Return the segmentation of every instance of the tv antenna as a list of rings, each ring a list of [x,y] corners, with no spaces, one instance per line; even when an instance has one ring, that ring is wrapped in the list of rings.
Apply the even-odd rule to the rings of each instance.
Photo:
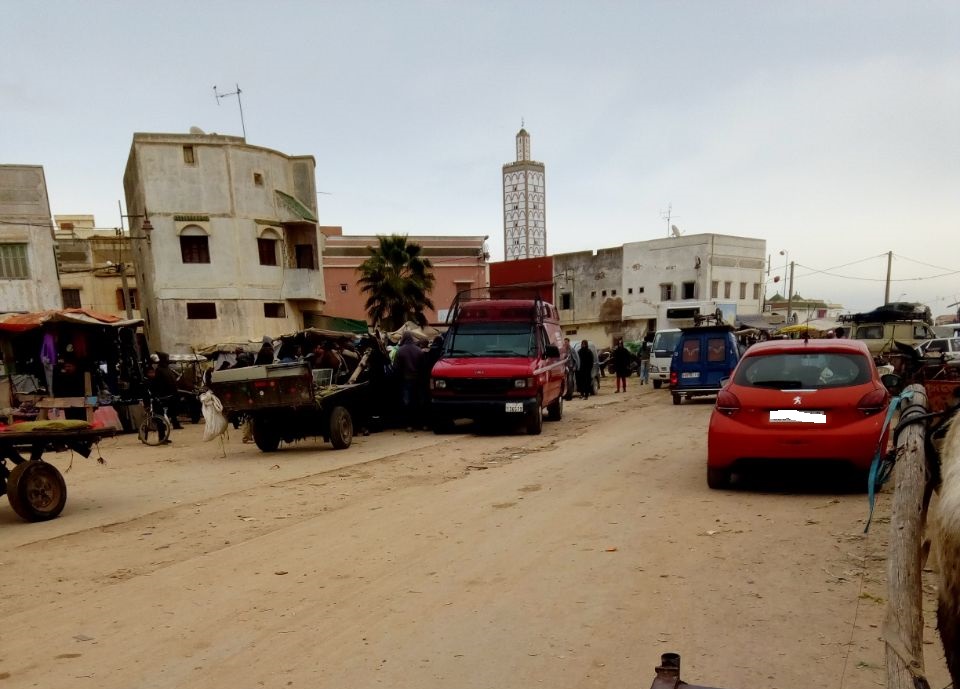
[[[215,84],[213,87],[215,98],[218,104],[220,104],[220,100],[227,97],[236,96],[238,101],[239,111],[241,121],[241,125],[244,139],[246,139],[246,135],[242,107],[241,95],[242,91],[238,84],[235,84],[235,91],[228,93],[218,93],[217,87]]]
[[[677,237],[681,235],[675,225],[671,225],[671,219],[676,216],[672,216],[672,203],[670,203],[666,212],[661,212],[661,217],[666,220],[667,230],[667,237]]]

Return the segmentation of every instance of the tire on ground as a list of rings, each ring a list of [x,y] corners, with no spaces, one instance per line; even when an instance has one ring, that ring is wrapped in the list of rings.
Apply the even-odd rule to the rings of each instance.
[[[31,460],[15,466],[8,479],[7,490],[8,499],[14,511],[23,519],[33,522],[49,520],[58,516],[64,508],[67,497],[66,485],[62,475],[56,467],[43,461]]]
[[[539,397],[534,407],[528,415],[526,422],[526,429],[528,434],[533,435],[538,435],[542,432],[543,420],[543,415]]]
[[[251,419],[253,436],[256,446],[263,452],[275,452],[279,447],[281,439],[279,430],[266,419]]]
[[[336,449],[346,449],[351,445],[353,434],[353,425],[351,416],[348,410],[342,406],[335,406],[330,414],[329,421],[329,436],[332,446]]]
[[[553,421],[558,421],[562,418],[563,410],[563,403],[564,399],[562,394],[552,403],[548,406],[547,410],[548,414],[547,419]]]

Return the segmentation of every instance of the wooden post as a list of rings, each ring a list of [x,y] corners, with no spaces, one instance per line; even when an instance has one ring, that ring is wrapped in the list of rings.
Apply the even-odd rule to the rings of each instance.
[[[888,548],[887,573],[888,598],[884,631],[888,689],[914,689],[919,685],[915,680],[923,677],[923,618],[921,581],[922,549],[927,509],[925,498],[927,475],[925,448],[926,421],[908,425],[901,433],[897,443],[897,457],[891,519],[891,534]],[[924,388],[915,384],[906,389],[914,394],[901,409],[900,418],[928,412],[928,403]]]

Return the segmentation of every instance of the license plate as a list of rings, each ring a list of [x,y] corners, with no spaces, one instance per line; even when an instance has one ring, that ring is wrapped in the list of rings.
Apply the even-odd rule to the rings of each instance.
[[[687,379],[694,378],[698,378],[699,376],[699,372],[694,371],[692,372],[682,372],[681,377],[682,378]]]
[[[806,411],[790,409],[788,410],[771,410],[769,414],[769,419],[772,423],[795,422],[804,423],[825,424],[827,420],[825,411]]]
[[[523,413],[523,402],[505,402],[505,413]]]

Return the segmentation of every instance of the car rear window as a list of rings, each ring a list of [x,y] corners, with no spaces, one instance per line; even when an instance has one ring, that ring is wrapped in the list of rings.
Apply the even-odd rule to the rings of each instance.
[[[765,387],[781,389],[819,389],[861,385],[871,380],[870,362],[865,356],[857,354],[822,352],[794,352],[788,353],[775,353],[749,356],[742,360],[734,378],[735,384],[750,387]]]
[[[717,338],[709,338],[707,342],[707,358],[708,362],[723,362],[726,358],[726,339],[722,337]]]

